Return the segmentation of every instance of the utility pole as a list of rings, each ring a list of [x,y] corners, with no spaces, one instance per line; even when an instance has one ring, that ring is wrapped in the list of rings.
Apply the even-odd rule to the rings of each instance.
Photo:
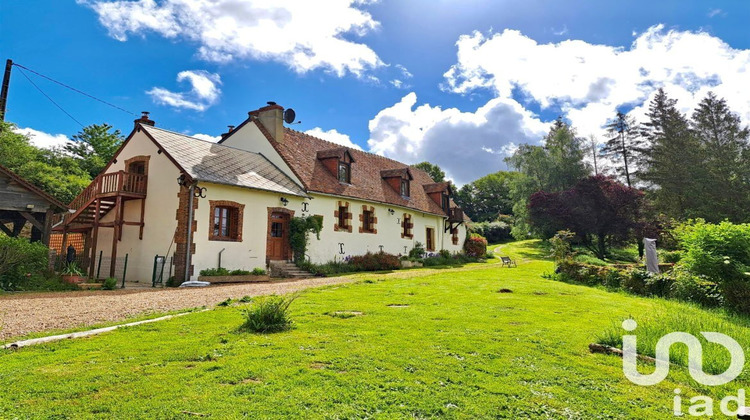
[[[11,59],[6,59],[6,66],[1,89],[0,90],[0,122],[5,122],[5,116],[7,100],[10,79],[13,63]]]

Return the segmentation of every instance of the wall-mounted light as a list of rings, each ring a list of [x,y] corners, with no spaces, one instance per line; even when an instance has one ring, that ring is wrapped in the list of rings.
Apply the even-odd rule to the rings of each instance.
[[[280,199],[281,203],[286,207],[289,202],[290,201],[286,198],[282,196]]]
[[[390,208],[389,207],[388,211],[390,215],[394,215],[395,214],[395,210],[394,210]]]
[[[26,206],[27,210],[33,210],[35,206],[33,205],[35,204],[29,204]]]
[[[178,185],[183,186],[187,185],[186,184],[186,176],[185,174],[181,174],[177,179]]]

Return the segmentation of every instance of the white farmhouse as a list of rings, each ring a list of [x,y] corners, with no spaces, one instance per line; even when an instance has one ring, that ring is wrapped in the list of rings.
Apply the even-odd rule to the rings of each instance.
[[[423,171],[384,157],[331,143],[284,127],[282,106],[272,104],[249,113],[247,120],[223,135],[218,144],[205,141],[155,127],[147,114],[135,121],[135,127],[106,169],[71,204],[72,211],[56,229],[65,233],[83,232],[85,240],[84,252],[90,275],[102,277],[122,275],[114,262],[128,256],[127,279],[150,281],[154,273],[155,256],[163,256],[173,265],[167,269],[179,280],[195,279],[200,270],[221,266],[230,269],[266,268],[272,262],[292,259],[288,236],[290,218],[315,215],[322,216],[323,228],[319,240],[311,236],[306,258],[320,263],[368,252],[407,253],[418,240],[429,251],[461,251],[466,234],[463,213],[451,200],[452,189],[449,182],[436,183]]]

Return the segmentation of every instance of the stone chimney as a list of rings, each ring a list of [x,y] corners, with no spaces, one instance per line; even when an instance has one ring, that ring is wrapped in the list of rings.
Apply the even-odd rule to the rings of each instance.
[[[155,122],[153,120],[149,119],[149,114],[151,114],[147,111],[142,111],[142,116],[134,121],[135,126],[137,129],[138,124],[148,125],[151,126],[155,126]]]
[[[274,140],[278,142],[284,142],[283,114],[284,108],[274,102],[267,102],[268,105],[257,110],[248,113],[250,118],[258,120],[268,131]]]

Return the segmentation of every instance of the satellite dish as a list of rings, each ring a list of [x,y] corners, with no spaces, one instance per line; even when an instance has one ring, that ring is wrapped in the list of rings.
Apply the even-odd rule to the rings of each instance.
[[[291,108],[287,108],[284,112],[283,114],[283,118],[286,123],[289,124],[293,123],[295,121],[296,115],[295,111]]]

